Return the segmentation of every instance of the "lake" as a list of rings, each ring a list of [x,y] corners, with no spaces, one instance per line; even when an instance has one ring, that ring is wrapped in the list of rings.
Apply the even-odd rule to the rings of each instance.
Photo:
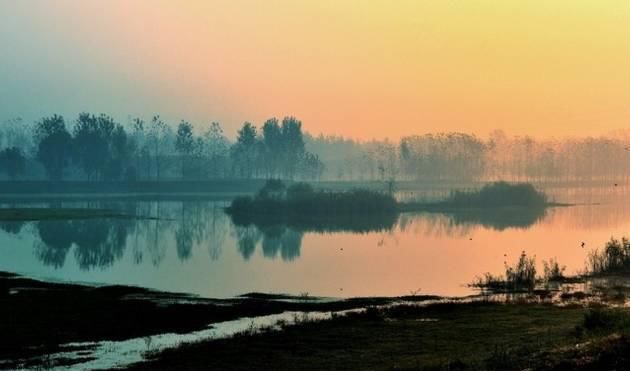
[[[630,187],[612,187],[586,188],[550,188],[546,190],[556,201],[583,204],[570,207],[550,208],[543,212],[522,213],[402,214],[396,219],[344,224],[335,229],[330,226],[240,225],[222,211],[228,201],[189,200],[185,201],[69,201],[33,204],[27,206],[114,208],[136,215],[160,219],[101,219],[15,223],[0,223],[0,269],[49,280],[102,284],[125,284],[219,298],[230,297],[250,292],[304,294],[333,297],[378,296],[406,295],[414,292],[452,296],[468,295],[474,292],[466,285],[485,272],[504,273],[504,262],[512,264],[524,250],[529,255],[535,255],[541,272],[543,260],[556,258],[569,274],[583,270],[589,251],[602,247],[611,236],[621,237],[630,231]],[[436,198],[442,193],[426,190],[406,197]]]

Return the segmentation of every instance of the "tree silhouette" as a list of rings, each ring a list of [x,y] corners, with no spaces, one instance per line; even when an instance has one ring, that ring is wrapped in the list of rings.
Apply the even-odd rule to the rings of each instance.
[[[0,168],[9,178],[14,179],[19,175],[23,174],[25,170],[25,164],[26,160],[22,150],[16,147],[11,147],[0,151]]]
[[[204,155],[207,156],[210,165],[209,168],[209,172],[212,177],[218,177],[221,175],[225,176],[229,154],[229,140],[224,136],[223,131],[219,123],[213,121],[210,126],[204,134],[203,136],[204,150]]]
[[[64,171],[70,160],[72,140],[71,136],[67,130],[62,116],[54,115],[43,119],[37,122],[34,130],[36,146],[36,157],[41,162],[45,169],[49,179],[54,180],[62,180]]]
[[[181,174],[182,178],[186,178],[186,164],[190,164],[190,157],[193,152],[195,145],[195,141],[193,131],[193,126],[188,122],[182,120],[178,126],[177,130],[175,146],[176,151],[180,154],[181,158]]]
[[[280,159],[282,155],[283,147],[283,138],[281,129],[276,118],[271,118],[264,123],[262,129],[263,152],[262,154],[268,178],[279,175]]]
[[[151,172],[151,160],[149,144],[150,145],[147,137],[145,121],[139,118],[132,119],[133,136],[133,140],[135,144],[136,154],[136,169],[140,175],[143,168],[146,178],[150,178]]]
[[[160,115],[153,117],[150,124],[149,137],[150,145],[153,151],[154,160],[155,164],[156,176],[156,180],[160,180],[161,173],[162,167],[162,160],[166,139],[168,128],[167,124],[161,120]]]
[[[282,121],[281,133],[282,135],[284,162],[283,166],[284,168],[285,174],[290,180],[295,176],[298,163],[302,160],[305,150],[305,145],[302,132],[302,122],[293,117],[285,117]]]
[[[237,140],[235,144],[232,148],[232,154],[238,167],[239,167],[241,177],[250,178],[253,176],[254,168],[257,152],[257,131],[255,126],[248,122],[245,122],[242,128],[238,132]]]
[[[109,155],[105,135],[102,131],[98,119],[94,116],[87,113],[81,113],[76,123],[73,132],[74,137],[73,146],[74,162],[82,168],[88,179],[99,179]]]
[[[124,128],[107,115],[94,116],[87,113],[82,113],[77,120],[73,132],[74,162],[80,166],[88,178],[93,180],[114,179],[120,179],[123,172],[123,164],[128,160],[133,150],[133,144],[129,139]]]

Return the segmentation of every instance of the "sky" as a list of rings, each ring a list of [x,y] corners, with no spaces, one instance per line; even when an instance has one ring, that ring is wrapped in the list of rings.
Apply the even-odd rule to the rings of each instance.
[[[225,0],[133,0],[0,0],[0,120],[19,116],[31,121],[58,112],[71,121],[82,111],[109,113],[123,122],[134,116],[150,117],[157,113],[173,123],[185,118],[200,128],[218,120],[230,137],[245,120],[260,125],[268,117],[298,116],[308,132],[368,139],[448,131],[473,132],[483,136],[497,128],[516,135],[528,134],[537,137],[602,134],[627,127],[630,113],[630,1],[624,0],[395,0]]]

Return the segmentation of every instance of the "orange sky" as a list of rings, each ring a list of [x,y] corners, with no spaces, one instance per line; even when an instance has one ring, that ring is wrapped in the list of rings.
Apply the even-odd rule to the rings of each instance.
[[[484,135],[497,127],[514,134],[547,136],[599,134],[627,127],[630,110],[630,1],[622,0],[557,0],[553,1],[487,0],[399,0],[395,1],[335,0],[196,1],[138,0],[83,1],[69,0],[42,2],[34,0],[0,1],[0,43],[9,54],[0,59],[1,118],[20,115],[30,118],[56,112],[72,116],[83,110],[111,113],[123,121],[129,115],[151,115],[156,112],[174,121],[185,117],[201,127],[214,119],[221,122],[230,136],[245,119],[258,123],[271,116],[296,115],[309,131],[363,138],[390,137],[436,131],[466,131]]]

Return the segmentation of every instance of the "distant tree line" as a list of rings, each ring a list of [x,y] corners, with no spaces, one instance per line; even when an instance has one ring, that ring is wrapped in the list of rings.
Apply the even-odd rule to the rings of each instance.
[[[630,179],[630,131],[619,131],[608,136],[558,139],[537,139],[527,136],[509,137],[501,131],[495,131],[486,139],[463,133],[434,133],[417,136],[405,136],[397,143],[386,140],[362,142],[339,137],[306,136],[306,149],[318,154],[327,167],[322,178],[348,180],[374,180],[385,181],[389,179],[434,182],[469,182],[502,180],[520,182],[551,182],[558,183],[581,182],[616,182]]]
[[[630,131],[617,132],[609,136],[543,140],[525,136],[510,137],[498,130],[484,139],[466,133],[436,133],[403,137],[399,141],[381,140],[362,141],[330,136],[313,136],[303,131],[302,123],[295,117],[271,118],[258,127],[248,121],[243,124],[233,140],[227,137],[219,123],[212,122],[201,130],[188,121],[170,124],[157,115],[148,120],[137,118],[123,124],[108,116],[83,113],[70,122],[58,114],[43,118],[34,123],[13,119],[0,123],[0,174],[6,179],[28,179],[114,181],[185,179],[189,180],[275,178],[299,180],[321,180],[383,181],[402,180],[436,182],[467,182],[499,180],[541,182],[614,182],[627,179],[630,174]]]

